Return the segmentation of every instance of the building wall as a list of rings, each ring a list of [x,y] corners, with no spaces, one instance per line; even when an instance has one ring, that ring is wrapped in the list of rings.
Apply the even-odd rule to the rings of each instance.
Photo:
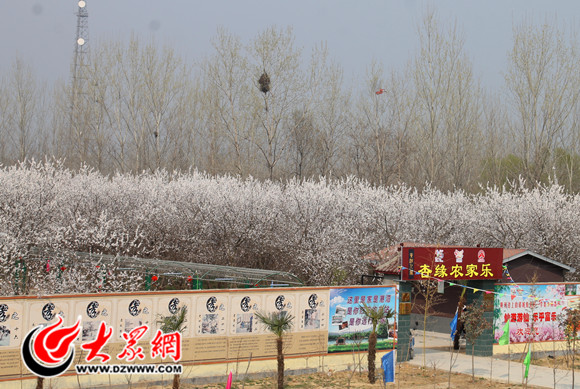
[[[450,286],[446,281],[443,294],[436,294],[435,299],[440,299],[439,303],[433,305],[432,309],[430,310],[429,314],[444,317],[452,318],[455,314],[456,310],[463,288],[459,286]],[[412,313],[418,315],[424,315],[424,310],[425,300],[424,296],[420,294],[417,294],[412,297],[415,299],[413,306]]]
[[[544,261],[530,255],[526,255],[506,263],[510,274],[515,282],[520,283],[524,283],[533,282],[534,275],[537,275],[537,280],[534,282],[564,282],[564,269],[560,267]],[[510,282],[508,278],[504,276],[502,282]]]

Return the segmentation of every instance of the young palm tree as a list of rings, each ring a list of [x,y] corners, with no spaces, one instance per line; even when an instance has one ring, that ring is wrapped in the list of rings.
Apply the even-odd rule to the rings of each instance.
[[[278,389],[283,389],[284,385],[284,364],[283,341],[283,335],[291,329],[294,317],[284,310],[280,312],[264,313],[256,313],[257,319],[272,333],[276,336],[277,348],[278,385]]]
[[[185,324],[187,311],[187,306],[184,305],[177,310],[174,314],[167,316],[159,315],[159,319],[157,322],[160,326],[161,331],[164,333],[169,333],[178,332],[182,333],[186,328]],[[180,374],[174,374],[172,389],[179,389],[180,385]]]
[[[370,383],[373,384],[376,382],[376,376],[375,372],[376,364],[376,354],[377,334],[376,330],[379,323],[383,319],[387,320],[387,334],[388,332],[388,319],[393,318],[395,313],[390,308],[385,306],[371,307],[364,303],[360,307],[362,313],[372,322],[372,330],[369,336],[368,359],[368,378]]]

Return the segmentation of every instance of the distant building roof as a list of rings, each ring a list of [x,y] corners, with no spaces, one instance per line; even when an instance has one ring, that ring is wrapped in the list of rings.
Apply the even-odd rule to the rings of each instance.
[[[401,246],[410,247],[437,247],[439,245],[413,242],[403,242],[402,244],[390,246],[381,250],[376,253],[371,253],[363,258],[370,261],[376,272],[392,275],[400,275],[400,252],[399,250]],[[459,248],[464,246],[445,245],[445,247]]]
[[[550,263],[558,267],[565,269],[567,271],[572,272],[576,269],[562,263],[546,257],[540,254],[535,253],[529,250],[518,249],[514,249],[508,250],[504,249],[504,257],[503,262],[504,264],[522,257],[526,255],[530,255],[548,263]],[[507,251],[513,251],[509,256],[505,256]]]
[[[404,242],[400,244],[387,247],[375,253],[368,254],[363,258],[370,261],[376,272],[392,275],[400,275],[400,259],[399,250],[401,246],[420,247],[430,247],[436,245],[412,242]]]
[[[400,275],[400,252],[399,250],[401,246],[410,247],[436,247],[439,245],[420,243],[408,242],[404,242],[401,244],[387,247],[375,253],[368,254],[363,258],[370,261],[371,264],[374,268],[375,272],[390,275]],[[504,264],[527,255],[530,255],[543,261],[547,262],[571,272],[576,269],[526,249],[507,249],[503,248],[503,262]],[[457,248],[466,246],[449,246],[445,245],[445,247],[450,247]]]
[[[520,254],[527,251],[528,250],[522,249],[506,249],[504,248],[503,254],[504,264],[506,259]]]

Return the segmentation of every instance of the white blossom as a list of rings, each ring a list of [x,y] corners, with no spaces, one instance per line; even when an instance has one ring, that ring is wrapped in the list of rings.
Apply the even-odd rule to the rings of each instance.
[[[568,194],[557,184],[528,189],[522,184],[503,188],[489,187],[474,195],[461,191],[443,192],[428,186],[421,191],[406,186],[376,187],[358,179],[328,180],[324,178],[280,183],[227,176],[211,176],[195,171],[184,173],[160,171],[138,175],[120,174],[109,177],[84,167],[74,172],[66,169],[58,162],[32,162],[0,169],[0,270],[5,279],[15,280],[14,274],[23,275],[16,258],[30,258],[33,250],[41,249],[63,254],[53,256],[51,268],[47,272],[46,259],[27,263],[28,290],[43,294],[56,293],[110,291],[142,287],[143,274],[119,271],[116,265],[99,261],[99,255],[142,257],[266,269],[292,272],[310,284],[331,284],[357,282],[369,270],[364,255],[401,242],[408,241],[447,245],[479,245],[486,247],[525,248],[575,267],[578,263],[580,227],[580,196]],[[2,295],[25,293],[15,281],[2,286]],[[91,253],[95,259],[90,262],[70,260],[70,252]]]

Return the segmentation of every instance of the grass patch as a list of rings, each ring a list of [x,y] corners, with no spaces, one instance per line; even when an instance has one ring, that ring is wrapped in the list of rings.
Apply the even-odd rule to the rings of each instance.
[[[355,344],[333,345],[329,346],[328,351],[329,353],[340,352],[364,351],[368,350],[368,341],[359,345]],[[393,348],[393,340],[381,340],[377,342],[377,350],[389,350]]]

